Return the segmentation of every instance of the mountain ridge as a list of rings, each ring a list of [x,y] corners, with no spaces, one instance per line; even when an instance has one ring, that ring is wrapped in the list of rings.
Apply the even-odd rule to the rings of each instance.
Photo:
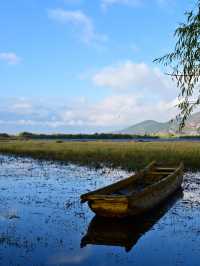
[[[145,120],[143,121],[135,124],[119,131],[121,134],[142,135],[168,134],[180,134],[178,130],[179,127],[178,122],[174,121],[173,122],[169,121],[165,122],[159,122],[155,120]],[[188,120],[187,119],[186,124],[184,128],[181,133],[182,134],[189,135],[195,135],[200,134],[200,112],[199,112],[192,114]]]

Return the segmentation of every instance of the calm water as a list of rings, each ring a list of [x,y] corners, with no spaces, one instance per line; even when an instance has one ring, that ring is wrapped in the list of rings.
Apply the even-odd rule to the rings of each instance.
[[[55,265],[87,265],[94,266],[118,265],[123,266],[128,265],[145,266],[156,265],[165,266],[178,265],[199,266],[200,244],[200,173],[185,173],[184,194],[179,193],[155,212],[150,215],[139,220],[135,219],[118,221],[96,218],[86,205],[81,205],[79,201],[80,194],[85,192],[89,189],[93,189],[126,177],[128,173],[117,170],[103,169],[95,171],[88,168],[71,165],[61,165],[54,163],[4,156],[0,156],[0,239],[0,265],[20,265],[24,266]]]
[[[200,138],[180,138],[146,138],[140,137],[142,138],[125,139],[126,138],[122,139],[58,139],[58,140],[66,142],[94,142],[98,141],[113,142],[200,142]],[[55,140],[53,139],[38,139],[38,140],[43,141],[45,141],[43,140],[52,142],[51,141],[55,142]]]

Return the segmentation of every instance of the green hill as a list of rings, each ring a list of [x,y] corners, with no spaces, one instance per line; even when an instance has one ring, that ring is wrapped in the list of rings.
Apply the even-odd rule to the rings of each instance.
[[[174,134],[178,133],[178,123],[176,122],[171,123],[170,121],[166,122],[159,122],[152,120],[146,120],[144,121],[136,124],[124,129],[119,132],[122,134],[133,134],[140,135],[149,134],[147,135],[156,134],[167,134],[171,133]],[[190,116],[190,118],[186,121],[186,125],[182,132],[182,134],[189,135],[196,135],[200,134],[200,112],[199,112]]]
[[[133,134],[140,135],[151,134],[162,133],[160,132],[165,133],[169,132],[170,127],[170,123],[169,122],[163,123],[152,120],[147,120],[129,127],[121,131],[121,133],[125,134]]]

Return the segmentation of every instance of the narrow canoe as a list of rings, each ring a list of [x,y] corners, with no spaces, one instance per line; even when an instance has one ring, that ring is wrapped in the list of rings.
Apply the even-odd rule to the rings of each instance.
[[[183,180],[183,164],[181,163],[176,167],[164,167],[156,164],[156,162],[151,162],[147,167],[131,176],[130,177],[110,185],[100,189],[81,195],[81,202],[87,202],[92,211],[96,213],[98,216],[111,217],[123,217],[139,215],[152,209],[159,205],[162,202],[180,188]]]

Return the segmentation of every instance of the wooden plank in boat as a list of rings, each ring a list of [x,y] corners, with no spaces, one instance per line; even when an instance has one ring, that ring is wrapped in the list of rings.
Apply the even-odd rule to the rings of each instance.
[[[173,171],[177,168],[171,167],[156,167],[156,170],[159,171]]]

